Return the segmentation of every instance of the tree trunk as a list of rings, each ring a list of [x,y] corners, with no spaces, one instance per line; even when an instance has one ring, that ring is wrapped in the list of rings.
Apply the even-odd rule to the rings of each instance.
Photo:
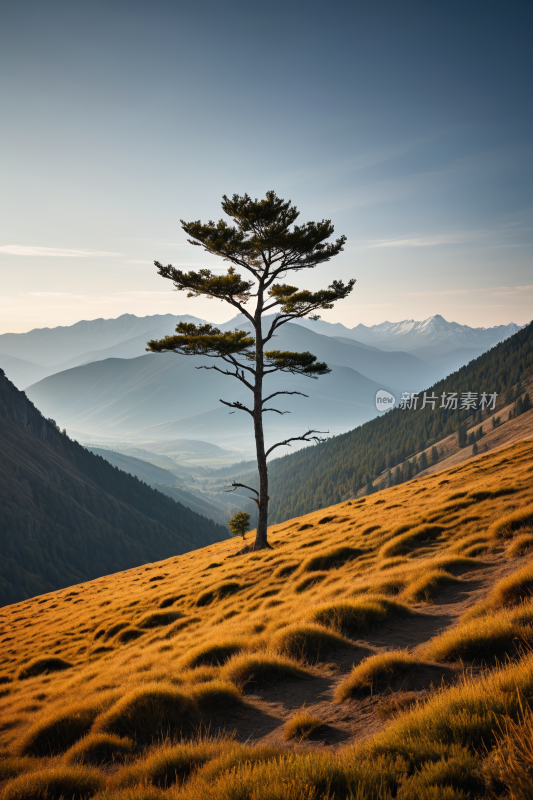
[[[256,374],[254,392],[254,428],[259,479],[258,520],[254,550],[270,549],[267,537],[268,503],[268,474],[264,440],[262,410],[263,359],[263,350],[261,316],[262,309],[259,303],[256,315]]]

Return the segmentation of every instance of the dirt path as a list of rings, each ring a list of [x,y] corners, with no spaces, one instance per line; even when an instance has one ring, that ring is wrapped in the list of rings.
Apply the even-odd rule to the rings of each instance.
[[[442,590],[436,604],[412,606],[412,617],[388,621],[367,636],[353,641],[354,647],[329,652],[330,664],[317,664],[314,676],[308,680],[289,681],[255,692],[245,692],[245,706],[218,723],[228,731],[234,731],[238,740],[258,744],[292,748],[296,746],[283,738],[284,724],[303,707],[325,723],[312,739],[297,746],[306,749],[336,749],[356,742],[379,731],[386,723],[378,718],[376,711],[384,699],[384,695],[376,694],[339,704],[334,699],[336,689],[348,676],[352,668],[369,655],[393,649],[412,649],[425,642],[445,629],[453,627],[468,608],[483,601],[497,581],[519,568],[530,556],[509,560],[504,560],[500,554],[482,557],[483,567],[459,576],[459,583]],[[458,676],[461,671],[456,665],[425,664],[412,672],[396,690],[401,692],[414,691],[421,695],[440,685],[445,674]]]

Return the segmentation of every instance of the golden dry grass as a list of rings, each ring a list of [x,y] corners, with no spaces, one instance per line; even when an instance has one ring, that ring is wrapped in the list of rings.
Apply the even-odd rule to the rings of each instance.
[[[362,692],[367,692],[371,693],[379,687],[388,687],[392,681],[412,669],[417,662],[417,658],[413,655],[404,651],[386,652],[369,657],[353,669],[349,678],[338,686],[335,696],[336,701],[342,703],[356,694]]]
[[[284,738],[287,740],[295,739],[300,740],[307,739],[323,725],[322,721],[308,712],[304,710],[291,718],[285,727],[284,734]]]
[[[96,733],[92,733],[83,738],[71,747],[66,753],[64,758],[66,763],[74,764],[78,763],[92,765],[99,765],[123,761],[134,750],[134,744],[133,740],[126,737],[122,738],[108,734]]]
[[[269,529],[273,550],[236,557],[233,540],[0,609],[0,798],[66,797],[211,799],[217,797],[262,800],[323,800],[327,797],[388,798],[486,796],[479,761],[490,772],[489,754],[504,746],[494,731],[495,714],[510,732],[533,695],[533,663],[527,654],[533,628],[530,557],[533,492],[533,444],[528,441],[359,500],[348,500]],[[423,692],[392,694],[390,716],[369,716],[370,732],[385,728],[360,744],[365,728],[357,727],[359,695],[388,695],[406,670],[428,660],[450,665],[484,663],[489,671],[445,690],[422,686]],[[288,750],[284,731],[306,697],[311,704],[306,713],[320,721],[340,707],[331,699],[343,691],[350,733],[344,746],[327,753],[317,737],[307,744],[299,733]],[[277,716],[278,725],[265,746],[252,745],[264,714]],[[467,618],[461,605],[464,587],[481,583]],[[431,613],[450,613],[449,622],[431,627]],[[418,631],[411,645],[395,643],[408,631]],[[253,742],[244,744],[228,736],[233,732]],[[499,672],[497,665],[508,657],[513,662]],[[284,704],[273,699],[282,691]]]
[[[533,644],[533,630],[530,624],[524,624],[511,612],[505,610],[498,613],[489,613],[481,617],[471,619],[437,636],[418,649],[419,653],[428,659],[439,662],[453,662],[462,661],[484,663],[502,662],[507,658],[514,658],[522,652],[530,649]]]
[[[282,628],[272,636],[270,641],[271,647],[282,655],[298,660],[314,662],[322,658],[327,652],[334,651],[341,647],[351,647],[351,642],[344,637],[325,628],[320,625],[314,624],[303,625],[298,623]]]

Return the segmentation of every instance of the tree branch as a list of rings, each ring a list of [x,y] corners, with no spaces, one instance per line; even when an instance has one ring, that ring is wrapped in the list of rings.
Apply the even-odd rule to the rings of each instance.
[[[278,395],[299,395],[308,398],[309,396],[305,394],[298,391],[277,391],[262,400],[263,404],[274,397]]]
[[[238,372],[233,373],[227,370],[223,370],[215,365],[211,366],[205,365],[195,367],[195,369],[215,370],[224,375],[237,378],[253,392],[253,386],[245,379],[243,374],[239,376]]]
[[[257,498],[252,497],[248,496],[250,500],[254,501],[259,508],[259,492],[255,489],[246,485],[239,483],[234,482],[231,484],[231,488],[223,490],[226,492],[232,492],[239,488],[244,488],[253,492],[257,495]],[[269,499],[271,498],[267,498],[267,500]]]
[[[226,406],[234,408],[238,410],[242,410],[247,412],[248,413],[253,417],[253,411],[249,409],[241,403],[238,401],[233,402],[228,402],[221,399],[219,399],[219,402],[226,405]]]
[[[236,488],[244,488],[255,493],[258,497],[259,496],[259,492],[255,489],[254,488],[234,481],[231,485],[231,488],[223,490],[228,493],[236,490]]]
[[[322,432],[314,430],[309,430],[301,436],[297,437],[292,437],[284,441],[277,443],[271,447],[269,449],[266,453],[267,457],[276,447],[287,445],[291,446],[289,442],[295,441],[299,441],[320,443],[327,440],[316,434],[329,434],[329,432]]]

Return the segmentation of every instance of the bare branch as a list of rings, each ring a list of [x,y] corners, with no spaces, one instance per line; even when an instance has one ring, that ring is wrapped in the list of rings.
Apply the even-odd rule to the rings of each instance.
[[[266,457],[277,447],[286,445],[291,446],[289,442],[295,441],[299,441],[320,443],[327,440],[317,434],[329,434],[329,431],[325,432],[322,432],[314,430],[309,430],[301,436],[297,437],[292,437],[284,441],[274,444],[266,453]]]
[[[255,489],[246,485],[240,483],[234,482],[232,482],[231,487],[231,488],[223,490],[226,492],[232,492],[236,490],[236,488],[244,488],[255,493],[258,497],[259,496],[259,492]]]
[[[239,483],[234,482],[231,484],[231,488],[223,490],[226,492],[232,492],[239,488],[244,488],[253,492],[257,495],[257,498],[248,496],[250,500],[254,501],[259,509],[259,492],[255,489],[246,485]]]
[[[203,353],[201,357],[214,358],[219,358],[223,360],[227,363],[229,363],[236,367],[236,369],[245,370],[255,375],[256,373],[256,369],[248,365],[240,363],[233,355],[229,354],[207,354]],[[228,372],[224,374],[234,375],[234,373]],[[214,367],[204,367],[209,369],[213,369]],[[196,369],[203,368],[203,367],[196,367]],[[253,388],[250,383],[250,388],[254,389]]]
[[[249,409],[238,401],[233,402],[233,403],[225,401],[219,398],[219,402],[226,405],[226,406],[240,410],[246,411],[248,413],[253,417],[253,411]]]
[[[263,404],[274,397],[278,395],[299,395],[308,398],[309,396],[305,394],[298,391],[277,391],[262,400]]]
[[[272,408],[264,408],[263,410],[262,408],[262,413],[266,413],[268,411],[272,411],[277,413],[281,415],[292,413],[289,411],[282,411]]]
[[[221,374],[236,378],[239,380],[251,390],[253,391],[253,386],[245,379],[244,374],[239,375],[237,370],[235,373],[228,370],[223,370],[215,365],[211,366],[205,365],[201,365],[194,368],[197,369],[216,370]]]

